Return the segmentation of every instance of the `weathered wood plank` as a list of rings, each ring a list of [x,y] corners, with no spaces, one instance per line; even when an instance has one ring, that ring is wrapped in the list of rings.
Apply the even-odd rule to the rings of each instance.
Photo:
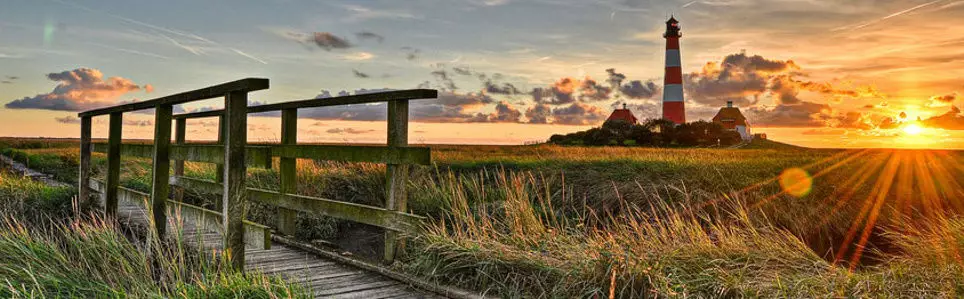
[[[193,144],[179,145],[175,144],[170,146],[170,159],[198,162],[222,164],[224,160],[223,146],[208,144],[203,145]],[[271,155],[269,146],[247,146],[245,149],[247,162],[251,167],[266,168],[270,168]],[[135,157],[151,158],[153,154],[153,144],[121,144],[121,155]],[[94,143],[92,146],[92,152],[106,152],[107,148],[104,143]]]
[[[108,163],[106,177],[107,187],[105,193],[105,211],[109,218],[116,216],[118,195],[117,190],[119,185],[120,173],[120,164],[121,152],[120,152],[122,136],[122,113],[112,113],[109,117],[109,127],[107,153],[107,157]]]
[[[216,144],[223,146],[226,127],[224,125],[225,122],[222,114],[218,119],[218,123],[217,127],[218,133],[217,137]],[[216,163],[215,181],[220,183],[224,181],[224,173],[223,162],[221,163]],[[221,208],[221,202],[218,202],[217,206],[220,211]],[[252,167],[266,168],[268,167],[260,167],[256,164],[253,164]],[[270,157],[267,157],[268,161],[270,165]]]
[[[408,165],[402,164],[388,164],[386,170],[386,196],[385,209],[392,211],[406,211],[407,205],[407,199],[406,184],[408,181]],[[388,103],[388,133],[387,144],[389,148],[394,149],[408,145],[408,117],[409,109],[407,101],[394,101]],[[386,231],[384,237],[383,261],[390,264],[394,261],[397,248],[403,246],[398,234],[394,231]]]
[[[320,290],[314,292],[315,296],[322,296],[326,297],[344,293],[354,292],[371,289],[389,286],[400,285],[396,281],[384,279],[369,279],[366,277],[358,280],[342,283],[329,285]]]
[[[269,88],[269,80],[261,78],[247,78],[200,89],[180,93],[150,100],[85,111],[78,114],[81,117],[127,112],[152,108],[159,105],[174,105],[194,101],[214,98],[223,96],[229,93],[236,92],[246,93],[247,92],[261,90]]]
[[[80,145],[79,172],[78,194],[82,202],[88,200],[91,196],[88,186],[91,173],[91,154],[92,126],[92,117],[82,117],[81,120]]]
[[[175,119],[175,145],[184,145],[186,142],[186,119]],[[185,161],[182,159],[175,159],[174,166],[174,176],[184,176],[184,171]],[[183,201],[184,189],[182,188],[175,187],[174,191],[174,199],[177,201]]]
[[[223,115],[223,110],[210,110],[206,111],[194,112],[189,113],[185,113],[174,115],[174,119],[188,119],[197,118],[214,117],[218,117]]]
[[[170,105],[158,105],[155,110],[155,127],[154,138],[152,172],[152,183],[150,199],[152,215],[152,219],[155,231],[157,237],[162,239],[166,236],[167,220],[166,202],[168,201],[170,189],[169,183],[170,173],[170,161],[169,156],[171,139],[172,111],[173,107]]]
[[[283,109],[323,107],[383,102],[387,102],[437,98],[437,91],[430,89],[413,89],[406,90],[382,92],[357,95],[344,96],[318,99],[309,99],[254,106],[250,108],[249,113],[258,113],[283,110]]]
[[[389,285],[381,287],[364,290],[354,291],[351,292],[333,295],[327,298],[336,299],[365,299],[384,298],[401,295],[412,294],[412,290],[406,285]]]
[[[424,217],[389,210],[365,205],[299,195],[287,194],[252,188],[248,188],[247,192],[250,200],[293,210],[301,211],[317,215],[323,215],[381,227],[395,231],[414,233],[419,231]]]
[[[316,267],[334,265],[335,263],[331,261],[325,261],[317,259],[305,259],[301,260],[296,260],[283,262],[273,263],[254,268],[264,274],[276,274],[280,272],[297,272],[306,271]]]
[[[281,193],[290,194],[297,193],[297,178],[296,165],[297,159],[290,157],[280,157],[279,162],[280,188]],[[296,145],[297,141],[297,109],[287,109],[282,110],[281,143],[284,145]],[[296,225],[297,211],[295,211],[279,207],[277,227],[278,231],[286,235],[294,236],[297,228]]]
[[[284,158],[300,158],[335,161],[354,162],[365,162],[395,164],[408,164],[431,165],[431,152],[429,148],[423,147],[408,147],[402,146],[393,148],[374,146],[319,145],[281,145],[279,146],[270,146],[271,150],[271,155]]]
[[[360,104],[365,104],[405,100],[416,100],[437,98],[437,90],[425,89],[414,89],[410,90],[390,91],[384,92],[316,99],[309,99],[270,104],[261,105],[249,107],[248,112],[250,114],[279,111],[286,109],[311,108]],[[206,111],[180,114],[173,117],[177,118],[197,118],[218,116],[223,114],[224,110],[212,110]]]
[[[408,164],[431,165],[431,152],[429,148],[423,147],[394,147],[327,145],[250,145],[246,147],[247,159],[249,166],[260,168],[270,168],[270,157],[293,158],[299,158],[349,162],[364,162],[394,164]],[[223,164],[222,146],[211,144],[175,144],[171,145],[170,159]],[[143,157],[147,158],[151,157],[152,144],[121,144],[121,154],[124,156]],[[106,152],[108,146],[103,143],[92,143],[92,152]]]
[[[206,209],[186,203],[169,200],[167,203],[169,214],[176,214],[185,219],[192,219],[199,226],[211,231],[223,231],[222,214],[219,212]],[[271,249],[271,236],[269,227],[245,220],[245,243],[254,248],[261,249]],[[126,203],[129,206],[120,206],[129,209],[132,205],[138,207],[137,211],[140,212],[144,211],[145,204],[149,203],[150,195],[145,193],[119,186],[118,191],[120,202]],[[98,179],[91,179],[89,185],[91,190],[105,195],[106,184]]]
[[[233,267],[240,271],[244,271],[244,261],[245,249],[243,236],[244,232],[245,207],[247,195],[245,188],[246,177],[245,148],[247,141],[247,93],[236,91],[228,94],[224,99],[225,115],[223,125],[225,129],[223,152],[224,170],[224,179],[222,199],[223,204],[222,219],[224,230],[224,246]]]
[[[271,191],[253,188],[247,188],[248,200],[256,201],[289,209],[317,215],[323,215],[371,225],[402,232],[415,233],[419,232],[425,217],[407,213],[387,210],[383,208],[300,195],[290,194],[283,194]],[[174,177],[171,184],[208,194],[221,194],[222,190],[221,184],[206,180],[183,177]]]

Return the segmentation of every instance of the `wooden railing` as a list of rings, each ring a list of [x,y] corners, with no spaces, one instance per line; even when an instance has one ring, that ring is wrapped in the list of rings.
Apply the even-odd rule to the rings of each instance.
[[[195,189],[221,195],[220,212],[200,209],[202,213],[220,217],[224,233],[223,246],[234,265],[243,269],[245,240],[244,202],[250,200],[280,207],[277,229],[282,233],[293,234],[296,211],[324,215],[386,228],[384,259],[388,263],[394,259],[397,245],[402,243],[398,233],[417,233],[423,218],[407,213],[405,183],[408,177],[408,164],[431,164],[430,149],[423,147],[408,147],[408,100],[437,98],[437,91],[424,89],[396,91],[321,99],[311,99],[248,107],[247,93],[269,88],[268,80],[250,78],[156,99],[93,110],[80,113],[81,123],[80,196],[87,199],[91,190],[102,192],[106,215],[113,217],[117,212],[119,194],[126,196],[144,195],[148,198],[154,233],[163,238],[166,230],[168,203],[178,203],[177,208],[201,208],[180,203],[184,189]],[[386,147],[372,146],[306,145],[297,144],[297,110],[303,108],[387,102],[388,116],[388,141]],[[354,162],[387,163],[387,182],[385,207],[377,207],[313,197],[296,194],[296,162],[298,158]],[[281,111],[282,131],[281,145],[247,145],[247,114]],[[119,187],[120,156],[152,158],[152,187],[149,195]],[[154,144],[121,144],[122,113],[155,108]],[[185,137],[187,118],[218,117],[218,142],[214,144],[188,144]],[[279,157],[280,192],[245,187],[245,174],[248,166],[270,168],[274,157]],[[225,109],[173,115],[173,105],[224,96]],[[216,180],[212,181],[184,177],[184,161],[214,163],[218,165]],[[109,115],[108,143],[91,143],[92,117]],[[107,153],[106,181],[102,183],[90,178],[92,152]],[[172,121],[176,122],[175,143],[171,144]],[[170,174],[171,160],[174,160],[174,176]],[[174,201],[169,201],[173,185]],[[257,224],[248,223],[248,227],[258,228]],[[264,241],[270,243],[270,236],[265,236]]]

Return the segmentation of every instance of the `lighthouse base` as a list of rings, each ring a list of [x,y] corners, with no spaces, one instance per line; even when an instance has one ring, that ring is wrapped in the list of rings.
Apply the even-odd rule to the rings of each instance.
[[[684,102],[680,101],[678,102],[663,102],[663,118],[672,121],[677,124],[682,124],[686,122],[685,117]]]

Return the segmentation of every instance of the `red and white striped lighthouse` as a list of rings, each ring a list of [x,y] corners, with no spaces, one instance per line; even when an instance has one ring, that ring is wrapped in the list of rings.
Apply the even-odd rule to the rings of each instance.
[[[672,16],[666,23],[666,31],[664,35],[666,42],[665,74],[664,78],[663,99],[663,118],[672,121],[677,124],[685,123],[685,113],[682,80],[682,73],[679,40],[682,35],[680,31],[679,22]]]

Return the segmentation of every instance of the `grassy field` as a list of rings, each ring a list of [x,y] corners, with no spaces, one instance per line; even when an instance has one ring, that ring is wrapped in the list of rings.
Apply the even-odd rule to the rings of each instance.
[[[823,150],[799,148],[772,142],[756,142],[743,149],[665,149],[622,147],[500,146],[432,146],[434,166],[414,168],[409,186],[411,211],[432,218],[424,235],[413,236],[403,260],[394,267],[434,280],[506,297],[667,297],[688,296],[711,297],[743,296],[788,297],[911,297],[960,296],[964,289],[964,273],[959,250],[964,247],[963,190],[964,153],[952,151],[876,150]],[[298,160],[298,193],[346,201],[380,205],[384,198],[384,165]],[[76,181],[76,144],[66,141],[26,147],[44,141],[0,140],[0,149],[68,181]],[[352,250],[377,247],[377,241],[358,243],[358,232],[367,228],[333,219],[300,214],[297,237],[306,240],[324,239]],[[124,158],[122,184],[142,190],[149,189],[149,160]],[[272,171],[251,169],[249,185],[277,190],[277,174]],[[250,206],[248,218],[273,226],[275,212],[271,207]],[[213,178],[214,166],[188,162],[187,176]],[[189,200],[213,207],[212,197],[195,193]],[[95,168],[104,166],[103,156],[94,155]]]
[[[99,220],[90,203],[78,201],[75,188],[48,186],[0,169],[0,298],[163,298],[168,297],[191,298],[308,298],[303,290],[276,277],[265,276],[255,273],[242,274],[231,269],[225,260],[210,257],[178,245],[180,240],[161,240],[139,237],[110,223]],[[45,155],[31,153],[29,161],[41,161],[58,164],[63,161],[56,159],[44,160],[50,149],[37,149]]]

